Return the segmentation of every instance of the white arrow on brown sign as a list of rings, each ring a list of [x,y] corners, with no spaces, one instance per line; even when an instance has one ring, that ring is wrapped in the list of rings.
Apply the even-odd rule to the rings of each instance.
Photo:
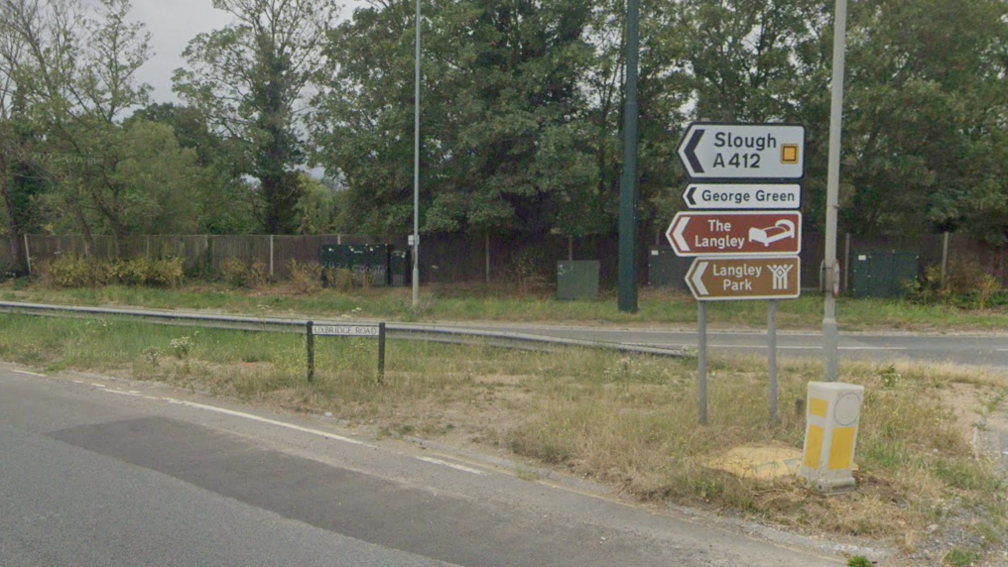
[[[755,300],[792,299],[800,297],[800,259],[796,256],[784,256],[782,257],[700,257],[695,260],[686,276],[686,281],[696,300]]]

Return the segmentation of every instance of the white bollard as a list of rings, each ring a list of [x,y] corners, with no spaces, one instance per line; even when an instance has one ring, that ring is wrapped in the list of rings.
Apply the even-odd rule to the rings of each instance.
[[[802,463],[798,473],[798,478],[814,489],[827,494],[834,494],[853,490],[855,486],[852,470],[864,390],[862,386],[836,382],[810,382],[808,386],[807,421]]]

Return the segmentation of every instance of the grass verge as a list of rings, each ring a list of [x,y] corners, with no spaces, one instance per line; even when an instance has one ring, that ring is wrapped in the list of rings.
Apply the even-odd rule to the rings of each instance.
[[[427,286],[421,291],[421,307],[414,310],[409,289],[375,288],[344,293],[329,289],[303,293],[290,284],[273,284],[254,290],[236,290],[222,284],[193,284],[176,289],[164,289],[116,286],[59,290],[18,280],[0,285],[0,300],[98,306],[132,306],[153,308],[221,311],[249,315],[301,315],[319,317],[349,316],[359,318],[382,318],[401,321],[433,320],[563,323],[587,322],[632,325],[693,326],[696,322],[696,303],[690,296],[670,291],[646,289],[641,290],[638,314],[619,312],[613,292],[605,293],[599,301],[558,301],[548,294],[518,294],[513,286],[464,284]],[[839,325],[846,331],[888,330],[945,332],[952,331],[1002,331],[1008,327],[1008,310],[969,311],[947,306],[914,304],[906,301],[840,298],[837,309]],[[766,323],[765,302],[714,302],[709,305],[709,323],[714,328],[764,328]],[[822,320],[822,298],[811,291],[798,300],[779,302],[778,325],[781,329],[820,329]]]
[[[779,425],[767,422],[765,361],[758,358],[711,359],[709,371],[709,426],[696,426],[696,361],[624,355],[607,351],[579,350],[545,354],[403,341],[389,342],[385,381],[377,381],[376,344],[369,339],[316,338],[316,380],[305,381],[304,338],[296,334],[262,334],[156,326],[119,319],[59,319],[1,315],[0,320],[0,357],[51,371],[68,369],[96,371],[133,379],[162,381],[194,390],[301,411],[330,412],[352,426],[369,426],[380,436],[423,436],[447,443],[470,444],[607,483],[638,500],[696,506],[815,534],[873,537],[893,543],[910,552],[943,530],[961,529],[964,519],[996,536],[1008,530],[1008,499],[1005,481],[989,461],[975,456],[970,441],[976,412],[1004,398],[1008,382],[990,371],[938,365],[856,363],[842,365],[842,379],[867,387],[857,454],[859,490],[841,498],[823,498],[788,480],[764,481],[711,470],[709,461],[727,449],[752,444],[800,448],[804,431],[803,416],[784,410]],[[804,396],[805,382],[820,373],[818,363],[782,359],[779,370],[781,408]],[[964,555],[1005,547],[1001,538],[984,536],[982,545],[959,549]]]

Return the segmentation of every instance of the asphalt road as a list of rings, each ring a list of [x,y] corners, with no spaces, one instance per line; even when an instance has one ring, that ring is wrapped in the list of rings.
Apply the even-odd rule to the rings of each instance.
[[[907,359],[1008,368],[1008,335],[998,335],[871,333],[842,333],[839,342],[839,354],[842,360],[886,360]],[[697,330],[674,330],[580,326],[520,325],[448,324],[443,326],[453,326],[597,341],[663,347],[696,348],[698,341]],[[712,355],[744,352],[763,353],[767,351],[767,332],[708,330],[708,350]],[[821,333],[795,332],[777,332],[778,356],[807,357],[821,358],[822,354]]]
[[[739,531],[669,512],[649,512],[563,486],[525,480],[487,465],[393,441],[379,443],[351,437],[325,418],[293,418],[200,399],[157,384],[136,384],[76,375],[45,377],[0,364],[0,564],[5,567],[116,566],[130,567],[307,566],[635,566],[817,567],[842,563],[748,538]]]

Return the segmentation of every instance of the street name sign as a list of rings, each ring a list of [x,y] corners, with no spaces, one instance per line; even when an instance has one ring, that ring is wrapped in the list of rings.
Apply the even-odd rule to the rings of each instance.
[[[730,180],[765,180],[769,179],[786,180],[796,180],[803,177],[805,131],[803,126],[775,124],[731,124],[691,123],[676,150],[689,178],[707,180],[721,179]]]
[[[733,211],[713,212],[688,211],[677,213],[666,233],[668,240],[679,257],[719,255],[759,256],[799,254],[801,250],[801,213],[797,211],[763,211],[749,212]]]
[[[353,336],[378,337],[380,330],[378,325],[320,325],[316,324],[312,326],[312,332],[314,335],[327,336]]]
[[[797,184],[689,184],[683,194],[683,199],[689,209],[727,210],[754,209],[796,209],[800,207],[801,186]]]
[[[700,301],[719,300],[769,300],[798,298],[800,294],[800,259],[794,255],[786,257],[733,258],[725,257],[705,257],[695,259],[686,277],[686,281],[695,298]]]

